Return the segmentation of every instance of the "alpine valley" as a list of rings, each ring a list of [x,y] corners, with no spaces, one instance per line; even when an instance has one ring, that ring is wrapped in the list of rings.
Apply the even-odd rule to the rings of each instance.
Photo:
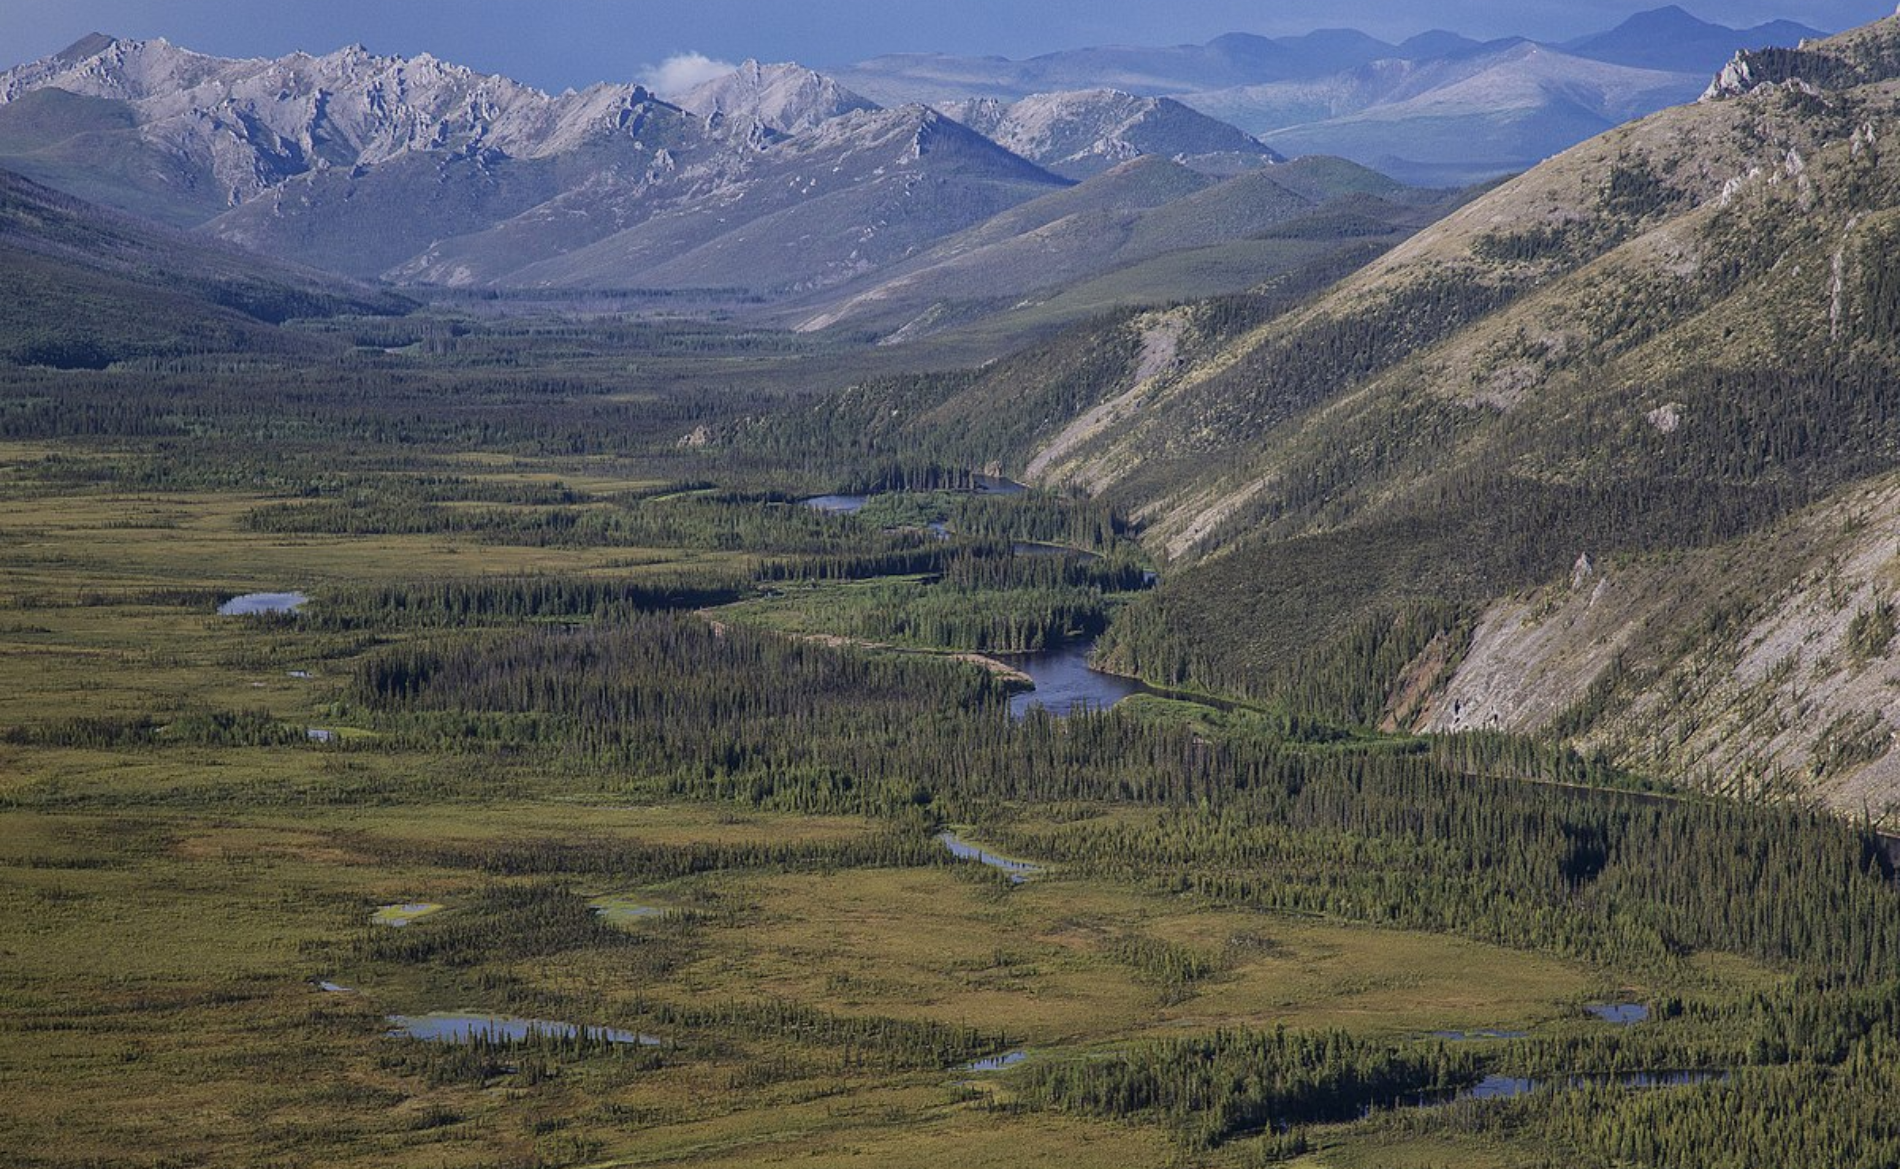
[[[1216,1169],[1886,1169],[1900,1160],[1900,142],[1900,15],[1832,36],[1787,20],[1734,30],[1668,7],[1563,43],[1332,31],[1006,58],[896,53],[824,70],[754,60],[553,94],[420,54],[229,59],[97,33],[0,77],[0,1162],[54,1167],[1177,1166]]]

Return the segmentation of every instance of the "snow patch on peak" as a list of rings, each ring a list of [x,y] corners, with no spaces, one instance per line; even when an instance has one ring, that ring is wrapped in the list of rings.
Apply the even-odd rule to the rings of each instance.
[[[1145,97],[1107,88],[1035,94],[1008,105],[994,99],[976,99],[947,106],[945,112],[1009,150],[1071,177],[1085,177],[1138,157],[1156,155],[1191,163],[1195,159],[1220,158],[1224,169],[1277,162],[1278,156],[1255,138],[1169,98]]]
[[[732,71],[706,81],[680,96],[677,103],[684,109],[707,118],[755,120],[780,133],[800,134],[847,113],[879,109],[875,103],[849,90],[830,78],[794,63],[763,64],[751,58]]]

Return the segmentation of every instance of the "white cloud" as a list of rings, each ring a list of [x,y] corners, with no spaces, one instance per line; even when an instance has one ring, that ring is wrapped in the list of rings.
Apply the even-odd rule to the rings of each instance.
[[[731,72],[738,68],[735,64],[711,58],[699,52],[688,52],[671,56],[659,65],[646,67],[641,76],[641,81],[650,89],[663,98],[675,98],[683,95],[698,85]]]

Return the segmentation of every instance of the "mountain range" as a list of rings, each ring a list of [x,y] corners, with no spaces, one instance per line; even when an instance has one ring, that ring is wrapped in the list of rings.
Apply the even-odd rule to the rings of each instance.
[[[1184,94],[1279,82],[1320,80],[1380,62],[1420,62],[1462,56],[1520,42],[1522,37],[1484,43],[1451,31],[1433,30],[1394,44],[1353,29],[1325,29],[1302,35],[1275,38],[1241,33],[1225,34],[1203,44],[1153,48],[1116,46],[1067,50],[1022,60],[925,54],[882,56],[829,72],[845,85],[884,104],[929,103],[984,97],[1012,100],[1043,92],[1106,86],[1146,95]],[[1633,15],[1614,29],[1549,46],[1570,56],[1630,67],[1676,73],[1711,73],[1737,51],[1771,45],[1790,45],[1825,33],[1785,19],[1738,30],[1699,19],[1676,5]]]
[[[1139,159],[1162,158],[1206,179],[1233,179],[1297,155],[1338,154],[1407,180],[1452,185],[1517,168],[1623,120],[1701,92],[1729,45],[1809,32],[1785,23],[1736,32],[1667,9],[1561,49],[1518,41],[1483,44],[1439,32],[1394,45],[1346,30],[1278,40],[1234,34],[1197,47],[1081,50],[1023,62],[885,58],[828,77],[796,65],[752,62],[668,101],[637,85],[600,85],[555,95],[425,56],[381,57],[360,48],[270,60],[225,60],[158,42],[90,35],[56,55],[0,73],[0,167],[85,199],[344,276],[462,287],[696,288],[747,301],[807,303],[807,320],[852,318],[825,291],[877,294],[880,273],[908,279],[979,237],[992,246],[1016,209]],[[1082,248],[1082,220],[1037,221],[1014,250]],[[990,300],[1029,291],[1047,299],[1070,273],[1092,279],[1116,265],[1055,260],[1042,286],[991,290]],[[1207,293],[1245,288],[1239,270],[1215,279],[1218,264],[1194,263],[1191,278],[1167,290]],[[1185,233],[1188,249],[1241,241],[1264,225],[1248,215],[1211,219],[1243,234]],[[1153,260],[1148,244],[1098,249],[1126,264]],[[1144,187],[1198,196],[1198,181]]]
[[[1258,141],[1177,104],[1105,92],[1073,96],[991,120],[1028,158],[923,105],[883,109],[808,69],[751,63],[670,103],[637,86],[599,86],[554,96],[433,59],[376,57],[359,48],[258,62],[205,57],[167,44],[91,36],[53,57],[0,74],[0,165],[75,194],[277,256],[358,276],[450,285],[713,287],[777,296],[851,279],[1072,181],[1039,166],[1038,159],[1081,176],[1153,151],[1232,171],[1275,161]]]
[[[1482,42],[1437,30],[1395,45],[1353,30],[1328,30],[1282,39],[1231,33],[1204,44],[1160,48],[1096,48],[1061,52],[1021,61],[924,55],[880,57],[835,72],[843,83],[884,102],[921,101],[949,107],[970,100],[1016,101],[1042,91],[1108,85],[1139,95],[1171,98],[1253,134],[1287,155],[1318,153],[1344,156],[1404,180],[1427,185],[1460,185],[1513,173],[1626,120],[1693,98],[1737,50],[1790,45],[1824,33],[1787,20],[1737,30],[1702,20],[1672,5],[1633,16],[1614,29],[1560,44],[1539,44],[1519,37]]]

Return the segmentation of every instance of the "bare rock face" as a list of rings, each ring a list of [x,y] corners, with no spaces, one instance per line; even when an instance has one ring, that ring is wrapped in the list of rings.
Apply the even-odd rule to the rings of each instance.
[[[1748,53],[1739,53],[1717,74],[1700,100],[1709,101],[1742,95],[1754,88],[1756,83]]]
[[[655,283],[778,291],[843,279],[908,253],[1066,183],[924,106],[885,111],[828,78],[794,65],[748,64],[670,104],[637,85],[600,85],[556,95],[435,59],[376,56],[357,46],[319,57],[299,53],[276,60],[224,60],[153,42],[94,35],[51,57],[0,74],[0,121],[67,140],[82,122],[90,154],[72,167],[92,199],[203,231],[269,254],[358,276],[458,285],[530,283],[620,287]],[[0,156],[32,175],[29,149]]]
[[[1900,78],[1900,14],[1821,40],[1804,40],[1797,48],[1752,49],[1738,53],[1713,81],[1704,95],[1706,101],[1746,95],[1773,86],[1814,96],[1823,92],[1844,90]]]
[[[1004,147],[1067,177],[1086,178],[1138,157],[1159,156],[1224,174],[1281,161],[1274,151],[1248,134],[1169,98],[1135,96],[1109,88],[1034,95],[1012,103],[987,98],[943,105],[944,112]]]
[[[830,120],[853,112],[878,109],[877,104],[849,90],[832,79],[792,63],[765,65],[750,59],[732,73],[703,83],[677,100],[681,108],[710,119],[754,121],[778,133],[796,135],[810,130]]]
[[[553,97],[504,77],[486,75],[424,55],[411,59],[377,56],[356,45],[317,58],[301,53],[275,60],[227,60],[189,52],[162,40],[121,40],[94,34],[59,54],[0,74],[0,105],[46,88],[129,105],[143,139],[195,160],[212,174],[234,207],[292,177],[332,167],[371,167],[414,153],[472,156],[489,150],[514,158],[551,158],[637,127],[658,103],[640,86],[601,86]]]

